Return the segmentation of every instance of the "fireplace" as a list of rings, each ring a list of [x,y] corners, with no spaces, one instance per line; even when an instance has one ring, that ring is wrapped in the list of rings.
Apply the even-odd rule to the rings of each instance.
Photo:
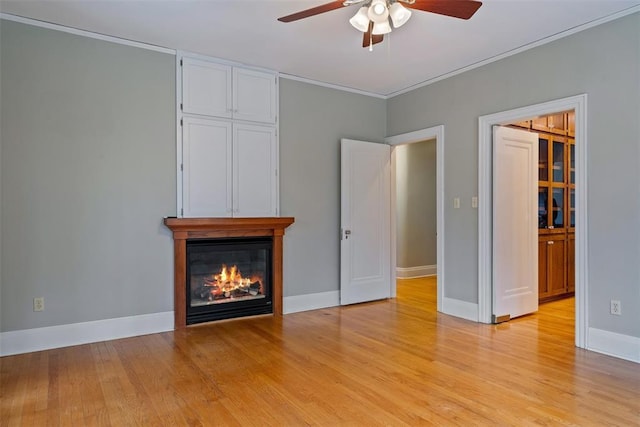
[[[263,218],[164,218],[164,224],[173,232],[174,248],[174,324],[176,329],[184,328],[188,324],[248,315],[271,313],[277,316],[282,315],[282,263],[284,230],[295,221],[293,217],[267,217]],[[190,254],[195,256],[195,261],[187,261]],[[231,252],[231,259],[222,253]],[[212,311],[216,314],[203,314]]]
[[[201,239],[188,240],[186,251],[187,260],[186,273],[186,324],[191,324],[251,315],[272,313],[271,266],[272,237],[259,237],[257,238]]]

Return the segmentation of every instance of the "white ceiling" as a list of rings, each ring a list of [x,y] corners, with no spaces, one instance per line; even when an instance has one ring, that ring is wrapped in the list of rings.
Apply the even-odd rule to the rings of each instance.
[[[484,0],[483,5],[471,19],[467,21],[416,11],[407,24],[386,36],[384,42],[375,46],[372,53],[361,47],[362,34],[350,26],[348,19],[358,10],[356,5],[290,23],[277,22],[276,18],[329,2],[329,0],[88,0],[0,0],[0,12],[150,44],[208,55],[249,65],[272,69],[291,75],[381,95],[389,95],[491,59],[531,44],[604,18],[640,11],[640,0]]]

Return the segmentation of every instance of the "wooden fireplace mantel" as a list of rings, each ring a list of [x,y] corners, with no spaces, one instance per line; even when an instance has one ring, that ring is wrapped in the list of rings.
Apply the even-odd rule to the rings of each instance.
[[[273,280],[272,286],[273,306],[274,315],[282,316],[282,273],[283,237],[285,228],[294,222],[294,217],[262,217],[260,218],[164,218],[164,224],[173,231],[174,247],[174,327],[178,329],[186,327],[186,241],[192,239],[226,238],[231,237],[252,237],[273,236],[272,264]]]

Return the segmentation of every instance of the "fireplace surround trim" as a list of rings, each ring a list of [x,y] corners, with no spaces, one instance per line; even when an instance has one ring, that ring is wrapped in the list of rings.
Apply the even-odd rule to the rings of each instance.
[[[186,328],[186,241],[193,239],[208,239],[238,237],[265,237],[269,236],[273,238],[272,261],[272,268],[273,280],[272,284],[273,314],[277,316],[282,316],[282,264],[283,236],[286,228],[294,222],[294,217],[235,218],[164,218],[164,224],[173,232],[174,246],[174,329]]]

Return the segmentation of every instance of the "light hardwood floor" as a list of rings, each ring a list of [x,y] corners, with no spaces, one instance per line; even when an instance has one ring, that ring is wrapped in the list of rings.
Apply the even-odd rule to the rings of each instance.
[[[90,425],[134,426],[195,425],[253,426],[348,425],[353,426],[400,425],[525,426],[532,425],[627,426],[640,425],[640,365],[573,347],[573,300],[556,301],[542,306],[539,313],[496,326],[472,323],[435,312],[435,279],[399,280],[398,299],[287,315],[281,319],[265,316],[199,325],[179,331],[0,358],[1,426]]]

